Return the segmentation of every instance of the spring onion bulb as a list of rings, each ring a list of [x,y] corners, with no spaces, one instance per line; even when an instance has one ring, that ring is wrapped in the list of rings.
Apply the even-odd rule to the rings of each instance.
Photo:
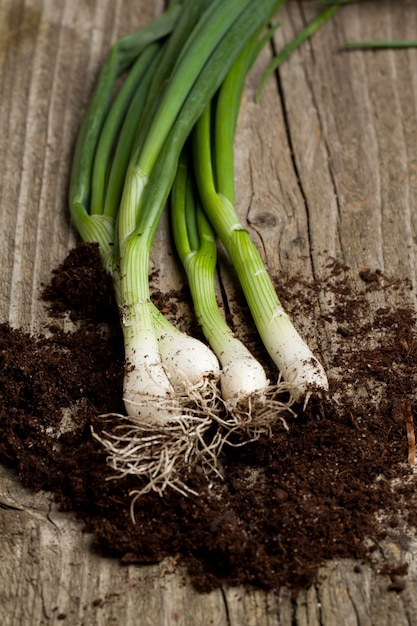
[[[209,379],[217,382],[219,375],[219,363],[213,352],[202,342],[182,331],[169,322],[156,306],[152,305],[153,325],[157,340],[159,350],[164,367],[171,383],[174,388],[179,390],[191,387],[206,386]]]
[[[124,317],[123,306],[121,310],[121,320],[125,342],[125,367],[123,396],[126,410],[130,416],[148,420],[153,424],[175,419],[178,414],[182,418],[183,410],[182,405],[187,395],[192,396],[199,406],[205,406],[208,398],[214,399],[216,395],[216,388],[219,376],[219,363],[212,351],[202,342],[179,330],[169,322],[149,300],[130,310],[128,316]]]

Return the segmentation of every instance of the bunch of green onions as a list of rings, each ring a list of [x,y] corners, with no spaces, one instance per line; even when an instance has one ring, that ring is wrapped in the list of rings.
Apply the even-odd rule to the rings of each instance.
[[[124,335],[125,357],[123,392],[127,416],[117,416],[117,423],[110,433],[94,434],[108,450],[109,461],[118,476],[133,474],[143,479],[137,495],[153,489],[162,493],[168,485],[187,493],[184,471],[199,463],[209,472],[218,472],[218,455],[230,433],[249,423],[265,425],[278,417],[294,400],[303,401],[312,393],[328,390],[325,371],[296,331],[280,303],[257,250],[236,215],[234,195],[233,137],[245,78],[256,57],[277,26],[267,27],[285,0],[187,0],[173,3],[155,22],[115,43],[104,65],[78,135],[70,181],[70,206],[72,219],[83,240],[98,243],[102,262],[112,277]],[[160,219],[169,198],[176,246],[188,278],[197,317],[210,347],[176,329],[151,302],[149,284],[150,251]],[[216,257],[216,235],[222,241],[234,265],[260,335],[279,372],[280,384],[270,384],[261,366],[226,325],[218,309],[214,289]],[[116,93],[116,81],[122,73],[127,75]],[[281,389],[286,390],[286,401],[281,399]]]

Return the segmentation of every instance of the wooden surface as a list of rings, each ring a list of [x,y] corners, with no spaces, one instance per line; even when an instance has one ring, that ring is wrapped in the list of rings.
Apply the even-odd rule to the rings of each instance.
[[[415,0],[369,0],[363,4],[346,7],[285,64],[268,85],[260,104],[254,105],[253,95],[259,73],[270,55],[265,51],[249,80],[240,117],[236,147],[238,206],[273,273],[284,268],[291,274],[302,270],[309,279],[323,275],[329,255],[337,258],[354,268],[369,267],[416,282],[417,192],[417,50],[340,52],[339,46],[348,40],[417,38],[417,5]],[[71,515],[58,512],[48,493],[28,493],[9,470],[0,470],[0,623],[4,626],[44,624],[91,625],[187,625],[246,626],[417,625],[417,543],[414,537],[394,535],[381,546],[381,552],[392,562],[408,561],[410,565],[403,592],[388,591],[389,579],[362,565],[355,574],[353,562],[332,562],[322,568],[318,584],[293,600],[285,589],[275,594],[226,588],[207,595],[197,595],[171,561],[153,567],[120,567],[116,561],[100,559],[91,549],[91,541]],[[115,38],[146,23],[163,9],[161,0],[0,0],[0,276],[0,320],[35,331],[42,323],[43,309],[38,300],[39,288],[77,240],[68,220],[66,197],[70,159],[74,138],[101,61]],[[283,25],[274,38],[279,48],[315,13],[314,2],[292,0],[282,13]],[[167,268],[160,276],[161,289],[176,282],[176,268],[164,253],[165,230],[161,229],[153,257],[155,265]],[[325,355],[332,349],[331,326],[316,328],[312,320],[296,320]],[[317,302],[322,312],[331,311],[331,301]],[[408,297],[415,306],[415,288]]]

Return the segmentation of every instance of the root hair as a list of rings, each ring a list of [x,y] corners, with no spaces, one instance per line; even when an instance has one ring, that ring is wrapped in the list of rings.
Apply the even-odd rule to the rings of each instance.
[[[239,400],[234,399],[225,402],[225,406],[227,413],[226,425],[243,434],[250,437],[250,439],[257,438],[263,434],[269,434],[272,426],[277,420],[281,421],[286,429],[289,429],[284,416],[295,415],[294,411],[291,408],[294,403],[294,399],[291,393],[291,387],[285,382],[280,380],[274,385],[270,385],[265,389],[251,394]]]
[[[222,478],[219,458],[225,439],[221,431],[217,426],[219,421],[218,413],[221,406],[215,379],[208,378],[201,383],[187,387],[183,394],[174,398],[148,397],[147,401],[154,402],[159,409],[166,413],[166,417],[163,421],[145,420],[143,418],[112,413],[100,416],[108,420],[109,428],[99,434],[92,428],[92,435],[107,451],[107,463],[115,473],[107,479],[118,479],[133,475],[138,478],[141,486],[131,492],[131,515],[134,522],[134,505],[138,498],[144,494],[154,490],[161,496],[168,487],[186,496],[198,495],[188,484],[187,479],[194,467],[209,480],[214,476]]]
[[[198,494],[189,483],[190,473],[195,470],[205,477],[208,483],[215,478],[222,480],[221,453],[224,446],[239,447],[271,433],[272,426],[279,419],[288,431],[285,415],[295,415],[291,407],[294,402],[287,383],[281,381],[258,394],[253,394],[238,402],[224,402],[220,399],[215,379],[209,377],[199,384],[185,387],[182,393],[174,398],[147,397],[148,402],[152,401],[167,416],[160,421],[112,413],[100,416],[108,420],[109,428],[99,434],[92,428],[92,435],[106,450],[108,464],[114,473],[107,480],[118,479],[133,476],[138,479],[139,487],[131,491],[131,518],[135,521],[134,510],[136,501],[143,495],[152,491],[162,496],[168,487],[185,496],[197,496]]]

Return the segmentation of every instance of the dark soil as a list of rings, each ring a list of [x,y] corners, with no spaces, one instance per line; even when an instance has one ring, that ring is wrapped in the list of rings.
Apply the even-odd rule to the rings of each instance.
[[[279,420],[270,436],[239,448],[223,450],[224,481],[209,487],[198,471],[187,480],[201,495],[188,498],[169,490],[164,497],[149,493],[138,500],[135,509],[136,524],[131,523],[129,491],[138,487],[133,479],[111,480],[103,448],[91,437],[91,426],[99,433],[106,421],[100,414],[124,411],[121,402],[121,379],[123,367],[122,340],[110,282],[100,266],[96,246],[81,245],[72,251],[62,266],[56,270],[44,293],[52,320],[44,335],[34,337],[0,324],[0,460],[17,467],[23,484],[32,488],[52,490],[61,509],[75,511],[84,522],[87,530],[95,533],[97,547],[104,556],[118,556],[123,563],[155,563],[170,555],[186,565],[195,588],[203,592],[225,584],[249,584],[268,589],[284,585],[296,591],[314,582],[320,565],[326,560],[344,556],[372,563],[380,541],[400,524],[416,525],[416,486],[408,456],[407,424],[410,431],[414,406],[416,340],[414,311],[406,305],[373,309],[371,294],[382,290],[399,293],[398,301],[407,302],[408,283],[387,278],[377,271],[364,270],[359,277],[334,261],[329,261],[328,276],[319,283],[307,283],[298,277],[280,283],[284,301],[296,302],[299,314],[309,310],[318,293],[335,301],[331,317],[317,319],[319,324],[333,328],[337,350],[326,358],[331,388],[328,398],[311,400],[305,411],[287,419],[288,432]],[[407,570],[397,563],[395,569],[385,565],[384,573],[391,573],[395,591],[403,587],[397,576]],[[75,328],[69,332],[63,332],[62,316],[68,317]],[[174,310],[176,294],[170,294],[169,310]]]

